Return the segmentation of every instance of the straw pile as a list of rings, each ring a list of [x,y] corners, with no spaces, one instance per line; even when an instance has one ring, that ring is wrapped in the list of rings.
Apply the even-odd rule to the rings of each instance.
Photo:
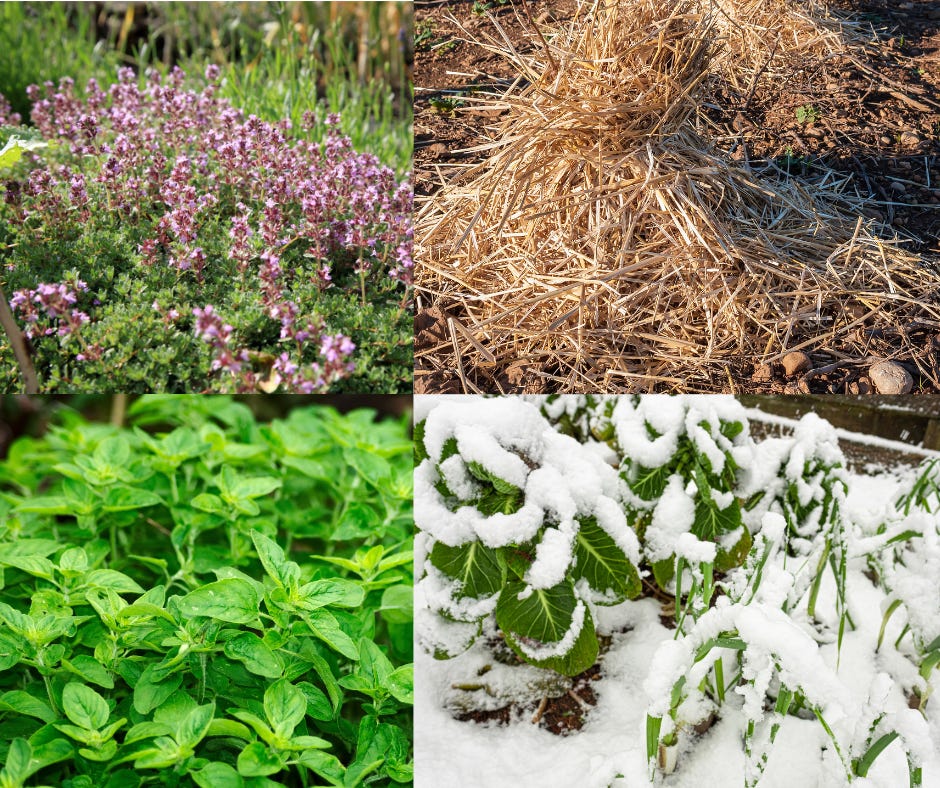
[[[712,9],[715,27],[720,40],[714,49],[711,70],[727,80],[739,95],[746,96],[753,91],[760,77],[773,79],[779,76],[775,67],[795,55],[810,56],[845,52],[848,44],[857,47],[866,45],[868,37],[862,23],[834,16],[825,5],[817,0],[713,0]]]
[[[451,331],[452,342],[433,351],[444,363],[462,371],[483,366],[490,381],[513,364],[531,365],[546,381],[546,390],[609,391],[654,387],[668,391],[727,388],[730,368],[775,359],[790,349],[840,347],[842,354],[866,325],[903,338],[917,320],[940,327],[940,274],[894,244],[879,239],[836,179],[812,187],[793,181],[761,180],[751,171],[724,159],[699,130],[696,117],[712,70],[727,72],[736,48],[724,48],[731,5],[749,8],[748,24],[735,27],[744,36],[755,34],[756,3],[723,1],[723,8],[694,0],[619,0],[582,6],[573,23],[530,56],[521,55],[505,37],[501,45],[530,84],[487,101],[510,110],[494,133],[487,160],[460,173],[420,206],[416,214],[419,304],[443,306],[459,317],[461,331]]]

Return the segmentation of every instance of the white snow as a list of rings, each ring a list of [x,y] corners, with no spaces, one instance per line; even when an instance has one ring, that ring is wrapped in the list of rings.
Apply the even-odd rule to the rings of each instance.
[[[679,535],[674,545],[676,556],[681,557],[693,564],[714,562],[718,546],[713,542],[699,540],[694,534],[687,532]]]
[[[636,567],[640,561],[640,546],[635,531],[627,525],[626,518],[622,507],[611,498],[605,497],[599,499],[595,504],[594,514],[600,527],[612,537],[615,543]]]
[[[675,473],[668,481],[666,488],[654,509],[652,521],[646,532],[646,554],[651,561],[658,561],[666,558],[675,552],[677,541],[682,534],[689,532],[693,523],[695,510],[694,501],[684,486],[681,477]]]
[[[519,488],[524,487],[529,468],[523,460],[515,454],[504,449],[495,436],[488,431],[481,431],[477,425],[467,425],[461,424],[456,426],[454,433],[461,457],[467,462],[477,462],[488,471],[503,480]],[[520,445],[522,441],[506,441],[512,445]]]
[[[424,442],[430,457],[435,460],[440,459],[444,445],[450,437],[455,437],[455,430],[460,426],[462,435],[480,434],[500,436],[502,444],[517,449],[538,460],[538,448],[545,431],[551,428],[533,404],[514,398],[483,399],[472,397],[459,398],[443,397],[436,400],[433,407],[426,412]],[[475,449],[471,436],[471,451]]]
[[[684,404],[675,398],[664,396],[653,396],[642,400],[635,409],[628,398],[620,399],[615,407],[613,415],[618,443],[626,455],[631,457],[642,466],[649,468],[659,467],[667,462],[675,451],[683,424],[685,409]],[[646,426],[647,422],[659,433],[659,437],[650,438]]]
[[[524,504],[516,513],[508,514],[498,512],[488,517],[472,506],[462,506],[452,513],[445,505],[434,485],[438,477],[432,460],[425,460],[414,471],[415,497],[415,521],[418,528],[432,535],[435,539],[451,546],[455,546],[466,543],[476,536],[488,546],[494,547],[527,541],[535,535],[543,521],[544,511],[534,504]]]
[[[439,470],[448,488],[459,500],[470,500],[479,494],[480,486],[470,475],[465,462],[459,455],[454,455],[440,463]]]
[[[725,575],[713,606],[681,635],[663,626],[663,606],[651,597],[595,609],[588,596],[566,638],[576,638],[588,613],[611,642],[600,656],[600,679],[591,684],[598,698],[580,731],[557,737],[530,720],[543,696],[564,694],[571,680],[527,665],[508,665],[496,658],[484,636],[453,660],[434,660],[431,650],[461,651],[478,627],[432,616],[431,609],[448,609],[454,618],[480,613],[496,599],[447,602],[448,579],[426,569],[416,588],[415,785],[419,788],[572,788],[719,788],[743,786],[746,767],[743,739],[748,718],[757,722],[754,748],[770,748],[758,788],[841,788],[848,785],[844,765],[825,730],[811,714],[776,716],[771,704],[781,684],[800,691],[820,709],[846,759],[861,757],[870,725],[881,715],[875,738],[890,730],[900,733],[853,788],[907,788],[906,748],[923,768],[923,787],[940,788],[939,669],[925,682],[917,673],[914,636],[922,643],[940,634],[940,513],[898,513],[893,502],[913,477],[909,468],[890,469],[876,475],[845,473],[848,489],[840,508],[848,557],[846,604],[854,626],[847,626],[840,651],[836,644],[835,583],[828,568],[818,594],[816,622],[807,615],[804,594],[818,545],[809,526],[790,547],[806,552],[795,557],[782,545],[788,529],[778,500],[790,482],[797,484],[801,500],[812,502],[822,495],[820,479],[802,479],[806,460],[837,461],[839,432],[815,417],[804,417],[791,437],[765,439],[755,447],[736,440],[731,452],[741,467],[737,496],[745,499],[762,490],[766,495],[744,518],[755,539],[749,566]],[[493,422],[475,397],[458,403],[449,397],[420,405],[428,423],[426,446],[433,459],[459,425],[471,424],[531,461],[524,478],[525,506],[514,514],[485,517],[462,506],[451,512],[433,487],[438,477],[432,460],[415,469],[417,554],[424,557],[433,538],[455,545],[477,538],[489,545],[507,544],[545,527],[526,579],[531,589],[552,586],[570,555],[578,516],[592,515],[636,564],[680,552],[691,564],[713,559],[714,546],[691,535],[695,491],[674,475],[654,507],[642,548],[623,515],[621,491],[609,448],[592,442],[582,447],[549,429],[534,404],[506,398]],[[615,407],[616,440],[648,468],[665,463],[685,430],[714,462],[731,444],[717,432],[720,418],[772,420],[727,398],[642,397],[635,406],[626,396]],[[649,776],[645,741],[646,713],[663,716],[663,731],[669,730],[672,687],[683,674],[687,676],[677,716],[678,750],[674,774]],[[748,683],[735,682],[737,651],[719,647],[695,664],[698,646],[723,632],[733,632],[748,644],[741,670]],[[720,656],[728,689],[725,702],[718,709],[697,688]],[[455,716],[470,709],[499,709],[514,701],[518,712],[508,724],[461,722]],[[892,598],[904,601],[888,623],[880,650],[876,648],[883,612]],[[453,493],[464,481],[455,461],[441,471]],[[747,585],[757,558],[770,549],[756,592]],[[927,695],[926,716],[908,705],[912,689]],[[564,396],[553,403],[552,413],[574,413]],[[886,549],[888,540],[911,530],[918,536]],[[715,713],[707,732],[696,734],[691,727]],[[890,596],[868,577],[874,569],[891,589]],[[781,724],[773,745],[767,744],[771,723]],[[492,618],[484,621],[484,632],[494,636]],[[645,422],[661,435],[650,439]],[[472,420],[457,412],[469,406]],[[906,625],[912,630],[894,646]]]
[[[572,521],[568,521],[557,528],[547,528],[537,546],[535,559],[526,573],[525,580],[532,588],[547,589],[562,582],[572,558],[573,550],[573,543],[576,531]]]

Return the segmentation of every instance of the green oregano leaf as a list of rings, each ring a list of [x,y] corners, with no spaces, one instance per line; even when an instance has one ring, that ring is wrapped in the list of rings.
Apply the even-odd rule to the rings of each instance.
[[[296,727],[305,716],[307,707],[307,699],[302,691],[285,678],[277,681],[266,690],[264,697],[264,704],[265,714],[272,729],[279,735],[283,737],[290,737]]]
[[[241,624],[253,622],[258,616],[260,600],[254,585],[242,579],[230,578],[206,584],[194,590],[179,600],[180,611],[187,617],[202,616],[213,618],[232,623]]]
[[[252,673],[271,678],[277,678],[282,675],[284,668],[282,662],[275,652],[266,645],[262,639],[252,632],[243,632],[225,643],[224,651],[225,655],[242,663]]]
[[[106,725],[109,715],[109,711],[107,703],[102,696],[87,686],[73,682],[66,685],[63,690],[62,697],[63,708],[67,717],[77,726],[91,730],[96,730]]]

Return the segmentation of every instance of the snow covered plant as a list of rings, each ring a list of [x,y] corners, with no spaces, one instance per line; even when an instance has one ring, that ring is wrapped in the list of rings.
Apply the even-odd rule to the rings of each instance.
[[[597,447],[558,433],[532,403],[515,398],[441,402],[416,426],[415,517],[419,532],[416,545],[421,574],[418,593],[438,615],[422,618],[418,641],[440,658],[455,656],[473,644],[491,615],[509,646],[523,661],[567,675],[576,675],[595,663],[598,647],[591,607],[618,603],[640,595],[638,540],[626,521],[617,471],[603,459]]]
[[[805,597],[808,615],[814,616],[821,582],[828,564],[832,571],[836,585],[836,612],[839,620],[838,641],[841,648],[847,613],[845,594],[846,563],[851,529],[842,519],[848,480],[844,458],[834,427],[813,413],[808,413],[797,423],[792,436],[765,439],[753,451],[759,452],[761,461],[752,463],[742,475],[740,492],[747,500],[748,522],[754,525],[767,510],[783,515],[785,526],[782,535],[787,557],[783,564],[794,576],[795,580],[783,609],[792,609]]]
[[[914,649],[914,657],[919,667],[919,676],[927,683],[933,670],[940,662],[940,594],[936,580],[940,573],[940,461],[932,459],[922,463],[911,486],[896,501],[899,518],[879,528],[879,538],[885,549],[869,552],[869,562],[887,595],[878,643],[879,649],[884,639],[889,620],[900,607],[906,612],[906,620],[896,640],[896,648],[909,633]],[[930,693],[930,685],[913,687],[922,708]]]
[[[684,573],[691,574],[686,611],[695,617],[710,606],[714,571],[723,572],[741,564],[751,546],[751,535],[743,520],[741,502],[737,490],[738,470],[750,462],[750,444],[744,407],[730,397],[684,397],[650,396],[619,399],[611,411],[612,445],[620,457],[620,474],[630,490],[626,495],[628,517],[639,536],[656,581],[662,589],[675,594],[677,621],[681,619]]]
[[[647,713],[647,756],[652,777],[656,766],[666,773],[674,770],[680,729],[700,723],[715,710],[715,702],[722,703],[729,688],[743,698],[743,713],[746,720],[744,743],[746,760],[745,787],[752,788],[759,780],[784,717],[805,710],[818,720],[832,744],[831,755],[848,783],[866,775],[872,763],[889,744],[899,737],[907,755],[910,786],[921,784],[921,764],[932,752],[928,724],[916,709],[886,712],[886,701],[892,682],[887,674],[878,674],[870,689],[868,702],[861,705],[822,657],[817,643],[791,618],[773,604],[757,601],[741,605],[721,596],[714,607],[699,618],[687,634],[675,640],[667,640],[659,647],[644,686],[652,700]],[[730,684],[725,683],[721,660],[729,653],[737,655],[739,667]],[[773,706],[769,715],[765,709],[769,697]]]

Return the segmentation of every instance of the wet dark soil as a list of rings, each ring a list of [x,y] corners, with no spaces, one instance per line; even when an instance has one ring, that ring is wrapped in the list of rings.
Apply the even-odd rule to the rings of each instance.
[[[559,697],[543,699],[542,703],[521,705],[513,704],[491,711],[475,711],[457,716],[458,720],[482,723],[492,723],[507,724],[518,716],[530,717],[534,723],[556,735],[566,735],[582,728],[589,712],[597,703],[597,697],[593,689],[593,683],[600,680],[600,664],[597,663],[586,671],[574,677],[572,689]]]

